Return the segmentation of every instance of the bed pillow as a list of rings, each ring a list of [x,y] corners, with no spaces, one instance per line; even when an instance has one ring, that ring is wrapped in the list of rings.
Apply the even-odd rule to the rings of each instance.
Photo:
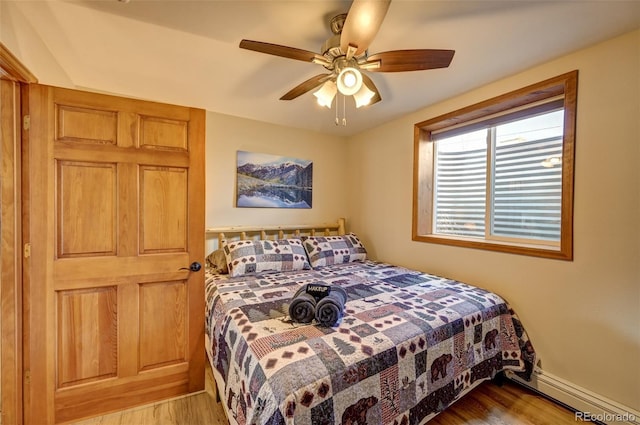
[[[293,271],[297,270],[310,269],[310,267],[305,250],[300,239],[285,239],[281,240],[261,240],[257,241],[251,240],[223,242],[223,247],[230,276],[234,277],[254,273],[269,271]]]
[[[311,236],[304,236],[301,238],[309,259],[311,267],[315,268],[334,264],[347,263],[357,261],[362,261],[366,259],[366,250],[357,236],[353,233],[340,236],[327,236],[323,237]]]
[[[223,249],[221,248],[214,251],[207,256],[206,259],[208,266],[220,274],[228,274],[229,272],[225,254]]]

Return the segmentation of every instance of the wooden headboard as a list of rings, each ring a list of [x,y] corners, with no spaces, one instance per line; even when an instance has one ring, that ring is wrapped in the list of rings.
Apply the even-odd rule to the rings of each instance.
[[[345,218],[339,218],[336,222],[332,223],[272,226],[237,226],[206,228],[206,238],[209,239],[217,236],[217,244],[219,248],[222,244],[222,240],[237,239],[243,240],[250,239],[259,239],[263,240],[270,239],[283,239],[289,237],[298,237],[304,235],[308,235],[312,236],[319,235],[327,236],[332,235],[345,235]]]

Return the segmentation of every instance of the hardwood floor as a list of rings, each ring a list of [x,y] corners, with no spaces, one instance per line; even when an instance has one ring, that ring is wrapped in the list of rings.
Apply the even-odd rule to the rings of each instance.
[[[487,381],[465,396],[444,412],[429,421],[430,425],[575,425],[576,421],[573,412],[519,385],[507,380],[502,387]],[[74,423],[74,425],[228,425],[222,406],[215,402],[215,387],[211,371],[207,366],[206,391],[195,395],[162,402],[148,406],[119,412]]]
[[[485,382],[465,396],[444,412],[429,421],[429,425],[553,425],[563,425],[576,424],[575,413],[526,388],[507,379],[501,387],[491,382]]]

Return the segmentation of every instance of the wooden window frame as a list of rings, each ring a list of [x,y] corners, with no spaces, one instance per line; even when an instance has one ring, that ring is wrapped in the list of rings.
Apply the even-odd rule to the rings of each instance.
[[[573,211],[574,171],[578,70],[569,72],[543,81],[419,123],[414,124],[414,162],[412,240],[416,241],[495,251],[516,254],[573,261]],[[432,233],[433,224],[434,152],[432,133],[484,119],[558,97],[564,96],[564,129],[563,138],[562,177],[561,233],[559,246],[554,247],[523,243],[507,242],[436,234]]]

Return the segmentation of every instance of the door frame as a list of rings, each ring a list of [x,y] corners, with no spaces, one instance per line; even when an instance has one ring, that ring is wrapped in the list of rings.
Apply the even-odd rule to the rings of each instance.
[[[0,322],[0,366],[2,371],[0,379],[1,422],[19,425],[23,423],[23,388],[22,281],[22,262],[23,258],[22,233],[22,140],[26,131],[23,121],[24,105],[21,101],[23,89],[29,84],[38,82],[36,77],[0,42],[0,108],[0,211],[2,223],[0,227],[0,301],[1,305]]]

